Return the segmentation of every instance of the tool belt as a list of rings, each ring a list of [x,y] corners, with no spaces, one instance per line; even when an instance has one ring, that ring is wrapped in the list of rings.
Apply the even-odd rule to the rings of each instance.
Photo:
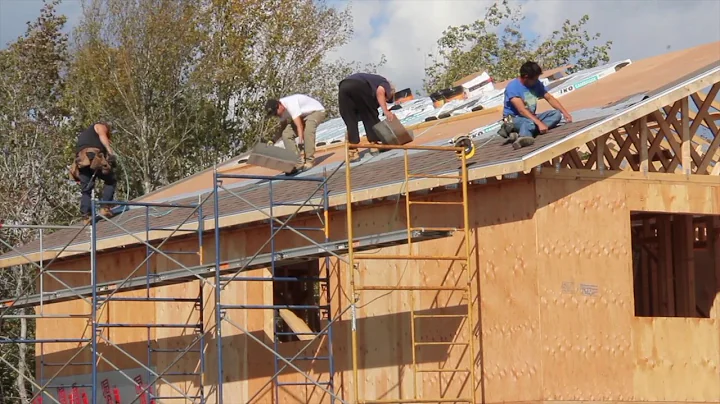
[[[80,169],[89,168],[94,172],[100,171],[103,175],[111,174],[112,168],[106,157],[104,152],[101,149],[89,147],[91,148],[86,148],[77,153],[76,157],[70,168],[70,178],[76,182],[80,182],[79,173]]]

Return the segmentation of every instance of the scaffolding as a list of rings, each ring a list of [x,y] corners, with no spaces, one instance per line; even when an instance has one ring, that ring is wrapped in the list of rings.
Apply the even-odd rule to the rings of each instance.
[[[410,293],[410,341],[412,356],[412,397],[384,398],[361,398],[359,379],[359,349],[356,305],[353,306],[351,334],[353,386],[355,403],[424,403],[457,402],[475,403],[475,370],[473,305],[469,214],[468,207],[468,188],[466,150],[460,147],[432,146],[351,145],[347,143],[346,152],[347,234],[350,247],[348,253],[351,295],[359,301],[363,292],[380,291]],[[405,218],[407,254],[385,254],[357,253],[353,247],[353,233],[352,180],[349,150],[370,147],[387,150],[401,150],[403,155],[404,175],[403,183],[406,218]],[[460,263],[465,276],[464,284],[448,285],[443,284],[427,285],[370,285],[361,283],[362,277],[357,277],[355,273],[362,270],[360,263],[379,260],[392,261],[400,260],[419,265],[435,262]],[[453,255],[439,255],[415,254],[413,236],[415,231],[460,232],[464,235],[463,252]],[[459,175],[431,174],[431,167],[423,167],[427,171],[420,173],[411,173],[410,151],[431,151],[453,153],[460,157]],[[447,397],[442,394],[430,398],[418,387],[418,377],[422,374],[450,375],[467,374],[466,387],[467,395],[463,397]],[[459,292],[467,303],[467,311],[459,314],[418,314],[418,292],[435,292],[434,302],[442,292]],[[412,200],[411,181],[423,179],[433,179],[460,184],[462,200],[444,201]],[[462,224],[458,227],[417,227],[413,222],[412,208],[421,205],[462,209]],[[424,340],[417,332],[416,322],[423,320],[441,319],[458,318],[465,329],[465,341],[459,341],[456,336],[450,340],[436,341]],[[454,367],[421,368],[418,359],[420,348],[463,346],[467,352],[461,353],[465,363],[463,368],[459,363]]]
[[[0,236],[0,243],[23,259],[23,265],[34,270],[34,277],[16,297],[0,301],[0,319],[14,319],[63,321],[64,326],[44,324],[41,336],[32,338],[0,337],[0,344],[29,344],[37,346],[37,378],[25,376],[33,391],[33,404],[78,402],[93,404],[110,401],[155,404],[166,402],[205,403],[213,393],[218,404],[233,402],[233,394],[222,393],[228,364],[224,359],[223,324],[229,326],[273,355],[273,374],[256,395],[271,385],[273,401],[280,402],[293,385],[310,391],[308,400],[361,403],[382,402],[475,402],[473,398],[428,398],[419,393],[417,375],[429,370],[420,368],[415,353],[426,343],[417,339],[414,323],[421,318],[442,318],[448,315],[421,314],[414,309],[416,291],[454,291],[466,294],[469,312],[461,315],[471,339],[472,303],[470,298],[466,163],[462,149],[451,147],[382,147],[404,150],[405,168],[404,188],[414,179],[435,177],[409,173],[411,150],[438,150],[459,153],[463,175],[439,175],[438,179],[462,182],[462,201],[440,203],[406,200],[407,228],[358,237],[353,234],[351,169],[347,161],[321,177],[257,176],[213,172],[213,190],[199,196],[197,203],[92,202],[93,219],[88,226],[37,226],[5,225],[0,231],[31,229],[39,235],[39,255],[23,253]],[[357,318],[360,293],[381,290],[411,292],[414,398],[374,400],[359,397]],[[467,286],[386,286],[360,285],[355,276],[361,261],[376,260],[462,261],[469,278]],[[269,236],[253,255],[248,251],[234,253],[222,243],[228,239],[225,215],[226,199],[236,199],[264,216]],[[336,366],[333,351],[333,326],[346,312],[351,314],[352,356],[354,388],[353,402],[342,399],[336,390]],[[414,227],[409,211],[412,205],[450,204],[463,208],[464,227]],[[347,239],[330,240],[330,180],[342,167],[346,167],[347,217]],[[444,257],[413,255],[413,246],[422,241],[447,238],[463,230],[468,254]],[[344,303],[338,295],[333,301],[331,275],[331,257],[353,269],[350,275],[351,296]],[[272,324],[268,341],[253,334],[256,329],[233,318],[231,312],[271,312]],[[272,301],[238,303],[229,288],[256,283],[272,286]],[[122,266],[106,258],[104,239],[122,237],[138,248],[124,254]],[[47,248],[46,235],[55,230],[74,231],[62,247]],[[215,339],[217,377],[209,382],[206,353],[211,337]],[[408,255],[361,254],[367,251],[408,244]],[[160,312],[171,306],[177,312],[185,314],[179,322],[170,316],[146,318],[144,312]],[[311,302],[300,304],[286,301],[288,290],[313,296]],[[110,218],[97,215],[107,205],[121,206],[123,213]],[[236,188],[223,184],[229,180],[256,180],[254,185]],[[315,272],[298,273],[289,267],[317,263]],[[266,187],[268,198],[254,199],[245,193]],[[75,255],[69,263],[88,262],[88,269],[69,268],[64,256]],[[131,391],[114,389],[109,379],[122,380]],[[171,212],[184,212],[169,225],[162,218]],[[470,358],[466,370],[474,386],[474,367]],[[174,285],[198,285],[193,289],[157,288]],[[127,337],[130,330],[141,330],[143,337]],[[211,218],[202,213],[207,204],[213,205]],[[137,312],[113,310],[130,304]],[[435,371],[444,373],[464,371],[445,367]],[[248,271],[260,269],[266,271],[259,276]],[[0,358],[5,365],[15,368],[4,356]],[[143,225],[128,226],[129,221],[141,221]],[[215,309],[214,319],[209,317],[207,309]],[[57,306],[72,312],[58,314]],[[79,336],[70,336],[68,330],[75,330]],[[473,358],[472,344],[466,344]],[[299,343],[284,345],[288,339]],[[207,251],[214,247],[214,258]],[[322,370],[310,374],[309,368]]]
[[[194,257],[202,264],[202,203],[189,205],[133,202],[107,202],[93,201],[91,207],[93,219],[88,226],[53,226],[7,225],[1,230],[32,229],[38,233],[39,259],[24,253],[0,237],[0,242],[24,261],[18,267],[27,266],[35,269],[35,275],[15,298],[2,301],[1,319],[23,318],[27,320],[55,321],[54,327],[44,324],[43,334],[50,332],[58,334],[82,333],[70,338],[0,338],[0,344],[34,344],[37,350],[37,379],[23,375],[33,389],[32,402],[65,404],[78,402],[96,404],[100,395],[106,402],[118,402],[129,399],[133,402],[150,403],[181,399],[195,403],[205,403],[202,381],[204,370],[204,339],[206,335],[202,313],[202,286],[209,283],[173,256],[180,255]],[[145,248],[145,257],[124,279],[99,282],[99,278],[116,269],[98,261],[98,225],[99,218]],[[143,313],[128,313],[126,321],[111,321],[110,304],[121,306],[131,302],[151,304],[143,310],[154,312],[155,308],[167,304],[186,305],[196,313],[195,320],[184,323],[164,321],[132,321]],[[155,296],[151,289],[163,283],[163,274],[153,269],[152,258],[161,256],[178,265],[177,271],[186,271],[184,282],[200,278],[200,290],[196,297],[182,296]],[[144,329],[147,337],[142,356],[136,348],[133,353],[112,337],[114,329]],[[186,346],[170,348],[158,346],[156,333],[160,330],[190,330],[193,336]],[[154,228],[153,219],[158,209],[191,211],[181,223],[171,228]],[[174,235],[196,234],[198,247],[196,251],[178,251],[162,250],[164,246]],[[53,267],[60,258],[69,253],[89,255],[89,269]],[[77,230],[60,248],[47,248],[44,241],[49,232],[68,229]],[[113,218],[97,215],[102,205],[120,205],[133,216],[128,219],[123,215]],[[197,370],[173,372],[173,366],[188,356],[196,356]],[[145,221],[144,237],[126,229],[121,221],[138,220]],[[121,391],[108,380],[107,374],[123,379],[133,387],[133,392]],[[199,388],[193,393],[174,385],[172,378],[187,379]],[[89,238],[88,249],[70,249],[73,244],[84,245],[79,236]],[[173,394],[160,395],[158,386],[160,382]],[[159,241],[151,242],[151,234],[166,233]],[[72,313],[57,313],[57,307],[74,308]],[[47,355],[70,357],[65,360],[46,360]],[[188,221],[197,217],[195,229],[187,230]],[[18,373],[23,373],[3,357],[3,363]],[[84,303],[57,306],[52,304],[69,301]],[[62,349],[67,350],[73,344],[70,354],[57,353]],[[130,296],[122,293],[130,291],[142,291]],[[168,364],[164,369],[158,370],[159,363]],[[26,314],[27,309],[34,309],[35,314]],[[138,368],[129,370],[128,363]],[[114,363],[124,361],[124,367]],[[46,255],[53,257],[45,262]],[[55,284],[48,287],[49,280]]]
[[[33,232],[37,234],[40,247],[40,256],[37,260],[22,252],[0,234],[0,244],[18,256],[20,261],[11,269],[18,278],[28,277],[18,281],[19,290],[15,299],[3,300],[0,315],[0,323],[7,320],[34,321],[45,319],[64,323],[77,324],[91,321],[91,301],[76,294],[76,299],[81,299],[88,304],[62,313],[45,306],[43,298],[53,292],[46,290],[48,282],[54,282],[66,288],[68,294],[75,294],[76,290],[63,279],[63,275],[87,277],[92,277],[90,268],[54,269],[53,265],[58,257],[65,253],[89,253],[89,250],[74,250],[69,247],[86,231],[83,226],[2,224],[0,228],[1,233]],[[55,379],[66,369],[84,368],[92,365],[86,351],[91,347],[93,337],[84,333],[80,336],[68,338],[27,336],[14,336],[6,335],[0,336],[0,346],[15,345],[34,346],[39,353],[38,357],[39,367],[39,382],[10,362],[3,353],[0,359],[5,366],[21,375],[24,380],[32,386],[33,392],[31,399],[32,403],[45,402],[63,404],[45,392],[51,389],[57,389],[62,396],[82,395],[87,388],[93,388],[90,383],[83,383],[66,386],[56,384]],[[74,235],[60,248],[43,248],[48,234],[60,230],[74,231]],[[74,353],[65,361],[49,361],[45,359],[45,351],[55,346],[74,346]],[[21,298],[37,292],[39,302],[33,313],[27,311],[28,307],[18,303]],[[46,261],[45,252],[52,253],[54,257]],[[46,369],[50,370],[51,376],[45,374]]]
[[[221,189],[265,215],[269,225],[269,237],[247,262],[251,263],[269,246],[269,276],[245,276],[240,274],[248,269],[243,265],[227,275],[222,274],[223,264],[216,258],[216,310],[218,366],[218,404],[224,403],[223,382],[224,374],[222,323],[228,324],[272,353],[274,373],[270,380],[273,385],[273,402],[280,402],[282,388],[288,386],[310,386],[318,388],[328,395],[333,403],[337,397],[334,388],[334,362],[332,344],[333,317],[331,308],[330,269],[330,255],[335,255],[328,246],[330,242],[328,184],[327,172],[323,177],[275,177],[218,173],[214,172],[215,191],[215,257],[221,257],[220,205],[217,199]],[[317,273],[294,274],[290,271],[279,271],[288,261],[278,249],[277,234],[290,232],[317,248],[325,258],[323,267],[318,269]],[[271,282],[273,286],[273,302],[260,304],[235,304],[223,302],[223,290],[235,283],[244,283],[246,287],[253,282]],[[238,310],[272,311],[272,346],[268,345],[239,322],[232,318],[231,313]],[[269,206],[260,208],[240,194],[223,186],[223,179],[259,180],[267,183]],[[276,182],[283,183],[303,183],[312,185],[303,202],[276,201]],[[326,363],[328,376],[327,381],[311,375],[293,363],[297,362]],[[312,293],[317,300],[303,304],[298,304],[288,300],[290,285],[304,287],[305,294]],[[294,339],[308,342],[291,357],[280,353],[281,340]],[[281,374],[288,366],[304,377],[303,381],[284,382],[280,380]],[[301,211],[304,218],[313,218],[316,224],[299,226],[289,224]],[[318,354],[320,347],[315,347],[314,354],[303,354],[314,341],[323,345],[324,339],[324,355]],[[322,319],[324,326],[317,325],[312,329],[309,325],[311,318]],[[295,210],[284,214],[277,212],[284,207]],[[312,313],[301,319],[297,312]],[[325,302],[321,303],[318,294],[323,291]],[[276,301],[276,295],[282,296],[284,301]],[[317,258],[310,257],[310,262],[317,262]],[[315,233],[320,237],[311,237]]]
[[[144,238],[140,237],[126,228],[119,218],[102,218],[109,224],[145,247],[145,257],[122,281],[114,283],[107,294],[98,295],[98,279],[103,268],[98,265],[98,254],[97,219],[91,222],[91,256],[92,280],[91,284],[93,305],[92,340],[92,395],[94,400],[104,385],[98,378],[101,360],[111,369],[126,377],[135,387],[136,396],[131,400],[152,403],[181,399],[185,402],[205,404],[203,381],[205,362],[204,342],[206,333],[203,318],[203,280],[198,283],[198,290],[193,297],[186,294],[176,295],[169,291],[157,297],[154,279],[161,279],[164,275],[158,268],[157,259],[153,268],[153,258],[163,258],[171,264],[177,265],[180,270],[189,271],[189,264],[181,262],[185,256],[191,262],[197,260],[196,265],[203,265],[203,218],[202,203],[186,204],[93,201],[91,213],[94,218],[102,206],[112,205],[142,211],[128,220],[144,220]],[[173,310],[186,314],[187,322],[163,320],[149,322],[133,320],[144,317],[138,313],[129,315],[126,321],[112,321],[109,305],[113,302],[124,303],[144,303],[142,311],[150,310],[156,313],[171,305]],[[112,337],[112,329],[144,329],[146,337],[145,358],[138,358],[139,352],[132,352]],[[197,249],[171,250],[163,248],[174,235],[197,236]],[[172,228],[156,227],[153,221],[165,214],[161,210],[188,212],[183,221]],[[126,282],[144,269],[145,286],[130,295],[122,292]],[[145,375],[144,379],[139,375],[131,376],[106,356],[118,357],[130,364],[139,367]],[[161,343],[160,335],[181,341],[177,344]],[[168,234],[158,242],[151,242],[153,233]],[[178,386],[178,381],[198,387],[192,390]],[[191,221],[198,223],[194,229],[186,229]],[[165,392],[160,392],[160,381],[165,388]],[[186,361],[185,366],[175,366],[182,361]],[[103,320],[104,308],[108,312]]]

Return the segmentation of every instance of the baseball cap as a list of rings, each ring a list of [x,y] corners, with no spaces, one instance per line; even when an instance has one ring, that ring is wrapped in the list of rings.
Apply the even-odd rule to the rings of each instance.
[[[269,99],[265,104],[265,109],[267,116],[272,116],[277,115],[277,111],[279,106],[279,101],[274,99]]]

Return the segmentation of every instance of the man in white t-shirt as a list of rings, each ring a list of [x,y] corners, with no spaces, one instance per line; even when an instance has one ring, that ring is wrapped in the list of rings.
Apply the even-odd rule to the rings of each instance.
[[[271,99],[266,102],[265,108],[268,116],[277,116],[281,119],[280,127],[273,137],[273,143],[282,137],[285,148],[295,152],[298,156],[299,162],[294,171],[311,169],[314,165],[314,160],[317,126],[324,121],[326,117],[325,109],[320,102],[308,96],[300,94],[296,94],[278,99]],[[304,160],[295,142],[295,136],[298,140],[298,144],[304,145]]]

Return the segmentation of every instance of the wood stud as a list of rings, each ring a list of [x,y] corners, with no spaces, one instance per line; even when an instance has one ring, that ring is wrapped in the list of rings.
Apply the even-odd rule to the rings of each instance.
[[[628,171],[675,173],[682,168],[683,174],[720,175],[720,134],[716,120],[720,118],[720,102],[715,101],[715,97],[720,93],[720,83],[716,83],[707,94],[698,92],[677,101],[586,143],[582,148],[576,148],[544,164],[548,166],[553,165],[562,169],[571,169]],[[697,113],[692,111],[691,102],[698,109]]]

